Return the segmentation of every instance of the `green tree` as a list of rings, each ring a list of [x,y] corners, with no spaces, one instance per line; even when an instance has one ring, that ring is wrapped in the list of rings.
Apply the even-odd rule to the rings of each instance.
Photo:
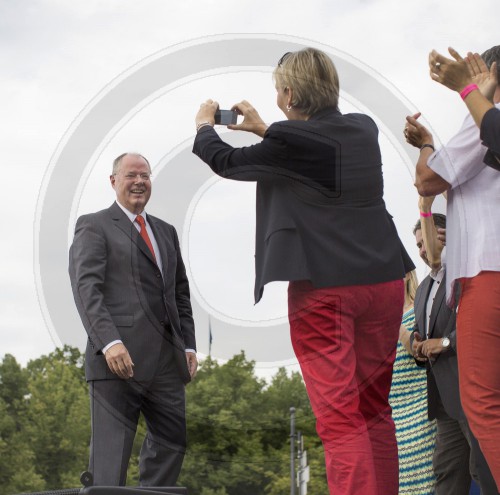
[[[25,423],[27,384],[27,375],[12,355],[6,354],[0,365],[0,494],[5,495],[27,491],[42,490],[46,487],[44,480],[36,473],[34,452],[26,441],[23,431]]]
[[[88,464],[88,446],[90,434],[90,419],[88,395],[83,368],[83,357],[77,349],[66,346],[62,349],[57,349],[52,353],[27,364],[29,397],[25,432],[35,454],[36,469],[46,482],[47,489],[81,486],[79,479],[81,472],[85,470]]]
[[[270,384],[263,393],[262,404],[265,409],[266,422],[264,438],[265,446],[271,457],[272,452],[277,461],[266,473],[269,479],[266,489],[267,495],[280,495],[290,490],[290,448],[289,441],[284,447],[284,440],[290,436],[290,408],[295,407],[295,429],[302,434],[310,468],[310,481],[308,485],[308,494],[321,494],[328,493],[326,481],[323,447],[316,433],[315,420],[301,375],[296,371],[289,375],[284,368],[280,368],[273,378]]]
[[[306,436],[311,437],[312,457],[322,460],[322,448],[315,432],[315,423],[301,376],[297,373],[287,374],[286,369],[280,369],[270,385],[255,376],[254,362],[246,360],[243,351],[221,366],[209,357],[203,362],[197,377],[187,390],[188,451],[179,482],[200,495],[238,495],[281,494],[289,490],[290,483],[289,452],[290,419],[289,412],[291,405],[296,408],[297,426]],[[315,483],[318,487],[318,494],[327,492],[323,467],[317,475]]]
[[[322,446],[315,432],[315,422],[301,376],[297,373],[288,374],[285,369],[280,369],[269,384],[255,376],[254,362],[247,360],[243,351],[222,366],[209,357],[202,363],[197,377],[187,388],[188,449],[179,483],[198,495],[281,495],[289,491],[290,481],[290,418],[289,413],[292,406],[296,408],[296,428],[303,433],[311,472],[308,490],[311,495],[327,494]],[[90,430],[88,391],[83,372],[83,357],[77,349],[64,347],[30,362],[23,370],[12,356],[6,355],[0,365],[0,495],[80,486],[79,475],[87,467]],[[139,424],[129,470],[128,485],[138,485],[138,457],[146,426],[142,417]]]

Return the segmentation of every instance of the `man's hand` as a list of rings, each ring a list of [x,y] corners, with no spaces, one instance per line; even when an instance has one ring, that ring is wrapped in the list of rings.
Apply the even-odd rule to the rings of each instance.
[[[121,343],[117,343],[108,349],[105,354],[105,358],[111,371],[122,379],[128,379],[133,377],[133,369],[134,363],[133,363],[126,347]]]
[[[196,376],[198,365],[197,356],[196,358],[196,353],[190,352],[186,352],[186,356],[188,369],[191,377],[192,379]]]
[[[415,331],[413,335],[413,340],[412,347],[413,355],[416,360],[424,362],[427,361],[427,357],[421,353],[421,350],[423,343],[421,335],[417,332]]]
[[[445,352],[448,348],[443,347],[441,338],[432,338],[427,340],[423,342],[422,347],[420,352],[429,359],[433,359],[443,352]]]
[[[491,102],[493,102],[493,98],[498,84],[497,75],[497,63],[493,62],[489,70],[486,64],[478,53],[474,53],[469,52],[466,57],[466,61],[469,71],[472,76],[472,82],[478,85],[478,87],[482,94]],[[457,52],[450,48],[450,53],[455,57],[454,53],[459,57],[460,57]]]
[[[439,241],[444,245],[442,246],[446,246],[446,228],[437,228],[437,233],[438,233],[437,237]]]
[[[420,148],[425,144],[434,144],[433,137],[429,130],[426,127],[419,123],[417,119],[421,116],[420,112],[410,116],[406,116],[406,124],[404,130],[404,135],[408,143],[415,147]]]

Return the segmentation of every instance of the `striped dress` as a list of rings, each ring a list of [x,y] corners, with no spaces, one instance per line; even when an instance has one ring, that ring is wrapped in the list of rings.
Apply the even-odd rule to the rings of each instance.
[[[432,457],[434,452],[436,427],[435,421],[429,422],[427,414],[427,392],[426,369],[417,366],[412,356],[410,356],[402,344],[398,340],[396,358],[389,400],[396,429],[399,463],[399,495],[432,495],[434,491],[434,476],[432,466]],[[404,313],[402,323],[409,332],[413,331],[415,321],[414,310],[412,308]]]

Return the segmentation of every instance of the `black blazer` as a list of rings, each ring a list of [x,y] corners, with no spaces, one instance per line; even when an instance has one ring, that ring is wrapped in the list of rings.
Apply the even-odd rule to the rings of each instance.
[[[415,361],[421,366],[426,366],[428,371],[427,377],[428,399],[428,414],[430,421],[436,417],[436,407],[437,398],[440,397],[443,405],[449,416],[458,420],[465,419],[460,400],[458,376],[458,369],[456,347],[456,308],[451,309],[446,303],[446,282],[445,275],[437,291],[430,316],[430,338],[436,338],[449,337],[451,342],[450,349],[444,353],[440,354],[434,362],[424,364],[420,361]],[[415,311],[415,329],[425,341],[426,306],[432,283],[431,277],[427,276],[419,286],[416,293],[414,305]],[[414,340],[412,334],[411,343]]]
[[[163,277],[148,248],[135,227],[116,202],[108,209],[80,217],[76,224],[74,240],[70,250],[69,272],[76,305],[89,337],[86,352],[86,380],[119,379],[108,368],[102,349],[113,340],[122,340],[134,363],[134,380],[148,380],[152,378],[157,368],[164,339],[172,342],[179,372],[185,382],[190,380],[186,362],[185,349],[189,348],[196,349],[195,335],[188,282],[180,251],[177,235],[173,226],[151,215],[147,218],[159,247],[163,266]]]
[[[486,112],[481,123],[480,132],[480,137],[484,145],[488,147],[488,149],[483,162],[497,170],[500,170],[500,110],[497,108],[492,108]]]
[[[256,230],[255,262],[256,266],[255,301],[260,301],[265,283],[272,281],[310,280],[315,287],[372,284],[401,279],[414,266],[402,245],[391,217],[386,210],[383,195],[382,163],[378,141],[378,130],[372,119],[362,114],[343,114],[332,108],[317,113],[307,121],[285,121],[271,124],[260,144],[236,149],[223,142],[211,126],[202,127],[196,136],[193,151],[219,175],[230,179],[257,182]]]

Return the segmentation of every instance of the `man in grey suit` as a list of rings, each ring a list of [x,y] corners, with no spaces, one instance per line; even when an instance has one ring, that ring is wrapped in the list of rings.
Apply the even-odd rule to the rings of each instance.
[[[188,282],[175,228],[161,220],[145,213],[144,209],[151,195],[151,170],[148,161],[140,154],[126,153],[114,160],[110,182],[116,193],[116,202],[108,209],[80,217],[76,224],[74,240],[70,250],[69,272],[76,305],[88,335],[85,368],[90,391],[92,430],[89,469],[93,474],[95,485],[110,486],[125,485],[127,469],[140,413],[146,418],[147,431],[140,454],[140,485],[145,486],[171,486],[175,484],[182,465],[186,443],[185,406],[185,384],[195,376],[197,367],[195,335]]]
[[[478,443],[473,436],[468,425],[460,402],[456,345],[456,308],[449,308],[446,303],[446,273],[439,254],[433,251],[431,259],[424,237],[429,241],[437,242],[435,227],[446,228],[446,216],[439,214],[432,214],[433,226],[431,222],[430,209],[433,198],[422,198],[420,204],[422,218],[417,223],[413,231],[420,256],[431,269],[431,273],[422,281],[417,290],[414,304],[416,326],[411,338],[412,347],[417,364],[427,367],[428,412],[429,420],[436,418],[437,428],[436,444],[433,460],[433,467],[436,478],[435,495],[468,495],[471,482],[471,475],[480,483],[482,495],[497,494],[496,486]]]

